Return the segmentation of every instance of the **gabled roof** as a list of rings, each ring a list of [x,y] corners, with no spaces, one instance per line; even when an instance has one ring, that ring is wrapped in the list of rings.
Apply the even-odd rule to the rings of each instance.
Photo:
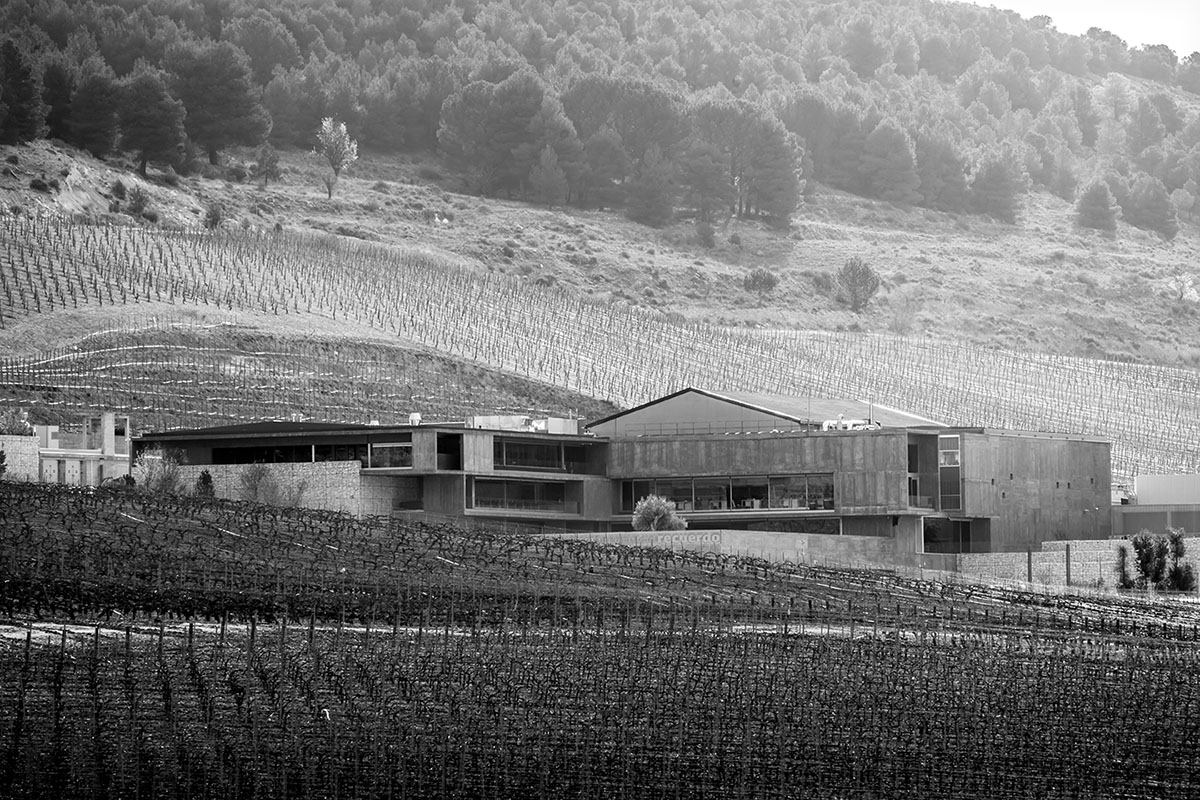
[[[689,387],[629,409],[588,423],[585,427],[589,429],[602,424],[668,401],[689,393],[701,395],[761,413],[802,424],[817,424],[840,417],[847,419],[871,419],[887,427],[921,427],[926,426],[945,427],[944,423],[882,405],[854,400],[817,398],[800,398],[782,395],[733,392],[719,393],[693,387]]]

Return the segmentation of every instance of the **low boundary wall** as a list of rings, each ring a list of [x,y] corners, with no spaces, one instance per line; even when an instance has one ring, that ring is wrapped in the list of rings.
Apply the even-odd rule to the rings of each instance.
[[[13,435],[0,435],[0,448],[5,454],[5,471],[1,479],[22,482],[36,482],[40,480],[39,445],[37,436]]]
[[[1075,586],[1105,588],[1115,587],[1117,582],[1118,549],[1125,545],[1132,557],[1132,544],[1126,539],[1043,541],[1040,550],[1004,553],[963,554],[959,556],[959,570],[964,574],[982,578],[991,578],[1022,581],[1051,586]],[[1184,539],[1186,554],[1184,560],[1200,572],[1200,538],[1188,537]],[[1129,570],[1134,572],[1131,559]]]
[[[559,533],[554,535],[566,538],[578,538],[610,544],[690,550],[772,560],[824,565],[890,569],[900,566],[954,570],[955,556],[919,556],[904,558],[896,553],[895,539],[888,537],[845,536],[788,532],[773,532],[720,529],[709,530]]]

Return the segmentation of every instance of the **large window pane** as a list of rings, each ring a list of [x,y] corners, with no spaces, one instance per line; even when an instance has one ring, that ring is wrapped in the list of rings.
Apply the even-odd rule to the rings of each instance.
[[[559,470],[563,469],[561,446],[557,443],[521,442],[501,440],[499,443],[502,456],[496,466],[501,468],[520,469]]]
[[[407,468],[412,467],[412,443],[377,443],[372,445],[371,460],[371,466],[375,468]]]
[[[959,467],[942,467],[939,471],[939,479],[942,510],[959,510],[961,506],[961,473]]]
[[[788,476],[770,478],[770,508],[785,508],[804,509],[808,507],[807,494],[807,476]]]
[[[739,509],[755,509],[767,507],[769,493],[767,477],[735,477],[731,479],[731,497],[733,507]]]
[[[834,483],[832,475],[809,475],[808,480],[808,500],[810,509],[818,509],[831,510],[835,508]]]
[[[695,510],[702,511],[722,510],[729,507],[729,493],[730,483],[728,478],[699,478],[694,481],[695,487]]]
[[[677,508],[683,509],[685,503],[690,508],[693,502],[692,489],[692,483],[691,479],[677,480],[659,480],[655,482],[655,493],[675,502]]]

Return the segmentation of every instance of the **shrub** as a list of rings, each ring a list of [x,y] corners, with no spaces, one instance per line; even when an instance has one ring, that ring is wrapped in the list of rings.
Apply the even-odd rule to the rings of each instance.
[[[749,291],[764,295],[768,294],[775,289],[779,281],[778,277],[771,271],[761,267],[757,267],[746,275],[743,280],[743,288],[747,291]]]
[[[300,506],[308,482],[302,480],[289,489],[282,486],[266,464],[257,463],[246,466],[239,476],[239,496],[244,500],[269,505],[288,507]]]
[[[211,230],[215,229],[221,224],[224,214],[222,205],[218,202],[214,201],[208,205],[205,212],[204,223],[205,228]]]
[[[809,276],[812,281],[815,288],[823,294],[828,295],[832,294],[835,289],[835,282],[833,278],[829,273],[820,271],[810,272]]]
[[[140,186],[135,185],[128,193],[128,200],[127,211],[132,216],[139,216],[149,207],[149,196],[145,190]]]
[[[740,234],[735,232],[736,233],[731,233],[728,237],[728,242],[733,245],[740,247],[742,243],[742,238],[741,240]]]
[[[194,489],[194,494],[199,497],[211,498],[215,496],[215,490],[211,473],[207,470],[203,470],[197,478]]]
[[[849,259],[838,272],[836,278],[836,285],[853,312],[857,313],[864,309],[880,288],[880,277],[862,258],[856,256]]]
[[[29,422],[27,412],[10,409],[0,411],[0,435],[33,435],[34,431],[32,426]]]
[[[172,187],[177,187],[180,182],[180,178],[178,174],[172,166],[168,165],[162,175],[162,179],[165,184]]]
[[[248,170],[241,164],[233,164],[228,170],[228,175],[229,179],[235,182],[240,183],[244,182],[248,174]]]
[[[1,480],[7,469],[6,462],[6,454],[4,450],[0,449],[0,478]]]
[[[1165,536],[1152,534],[1147,530],[1142,530],[1131,539],[1133,565],[1136,570],[1136,576],[1131,576],[1128,570],[1130,555],[1124,545],[1119,547],[1117,560],[1118,586],[1123,589],[1182,591],[1193,591],[1196,587],[1196,578],[1191,565],[1182,563],[1185,554],[1184,531],[1178,528],[1168,528]]]
[[[159,215],[156,211],[152,210],[146,210],[141,213],[142,218],[151,223],[157,223],[159,220]]]
[[[441,173],[435,166],[422,164],[418,169],[417,173],[420,178],[429,181],[439,181],[442,177]]]
[[[634,530],[641,531],[676,530],[683,530],[687,528],[687,521],[678,515],[675,503],[667,498],[657,495],[650,495],[639,500],[635,506],[632,518],[632,526]]]
[[[133,463],[132,475],[137,484],[145,492],[153,494],[175,494],[179,492],[181,480],[180,467],[183,460],[178,453],[158,447],[143,451]]]
[[[696,230],[698,238],[702,246],[706,248],[711,248],[715,246],[715,230],[712,224],[707,220],[702,219],[696,223]]]
[[[127,191],[126,187],[122,181],[118,179],[113,184],[110,189],[110,191],[114,198],[121,200],[125,199],[127,195]]]

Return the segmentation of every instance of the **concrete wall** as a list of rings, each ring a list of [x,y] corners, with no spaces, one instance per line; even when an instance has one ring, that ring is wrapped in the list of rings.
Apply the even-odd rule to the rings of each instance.
[[[1133,535],[1144,529],[1156,533],[1164,533],[1167,527],[1181,528],[1188,534],[1200,534],[1200,501],[1190,504],[1170,504],[1152,505],[1140,503],[1132,505],[1114,506],[1112,510],[1112,526],[1114,535]]]
[[[1135,477],[1135,490],[1139,505],[1200,504],[1200,474],[1183,474],[1181,475],[1144,475]]]
[[[34,436],[10,435],[0,435],[0,450],[4,450],[6,458],[3,479],[12,481],[35,482],[39,480],[39,468],[38,438]]]
[[[304,483],[304,489],[300,499],[302,507],[346,512],[354,515],[390,513],[392,502],[388,489],[382,485],[385,476],[374,477],[366,484],[361,478],[359,461],[344,462],[282,463],[264,465],[284,491],[292,491]],[[180,468],[184,490],[191,491],[201,472],[207,469],[212,477],[216,497],[230,499],[242,499],[240,477],[248,465],[185,465]]]
[[[894,539],[889,538],[861,536],[839,536],[778,532],[766,532],[723,529],[645,532],[611,532],[572,534],[571,538],[582,538],[606,543],[687,550],[809,563],[887,568],[895,565]]]

